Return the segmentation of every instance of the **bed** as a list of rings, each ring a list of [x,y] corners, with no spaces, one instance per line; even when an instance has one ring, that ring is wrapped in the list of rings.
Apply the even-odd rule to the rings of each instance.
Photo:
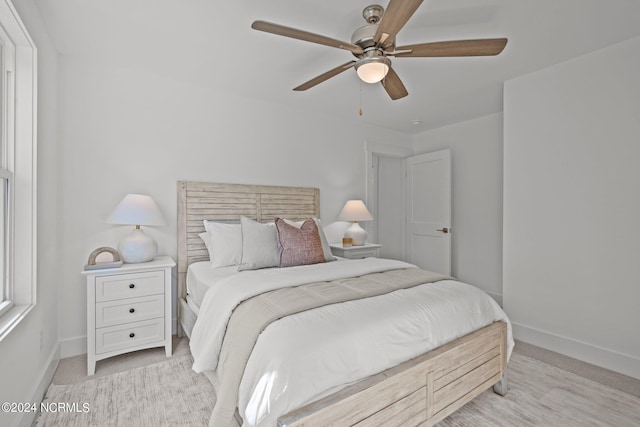
[[[178,302],[179,333],[190,336],[195,361],[194,370],[205,372],[218,392],[218,401],[234,393],[220,393],[230,370],[220,360],[241,358],[243,344],[227,345],[225,359],[225,345],[235,325],[226,313],[239,311],[237,302],[227,303],[227,299],[243,301],[245,289],[262,289],[263,283],[274,283],[269,291],[275,294],[309,286],[335,282],[349,291],[358,287],[393,286],[404,280],[420,282],[419,286],[408,284],[394,292],[382,291],[378,294],[292,313],[258,329],[256,341],[247,345],[251,350],[241,368],[237,395],[231,400],[234,411],[228,425],[264,426],[385,425],[433,425],[490,387],[500,394],[506,393],[505,371],[512,341],[506,316],[489,297],[483,298],[472,286],[434,275],[432,284],[422,284],[422,280],[431,274],[397,261],[373,259],[331,262],[316,266],[304,266],[237,273],[237,268],[212,269],[208,263],[209,253],[199,234],[204,231],[203,220],[237,223],[242,215],[264,224],[279,216],[299,221],[320,215],[319,190],[312,188],[260,186],[193,182],[178,182]],[[405,301],[420,298],[442,298],[444,310],[455,310],[448,302],[457,299],[456,293],[467,296],[468,311],[475,311],[478,305],[487,305],[486,312],[475,320],[461,319],[465,332],[443,343],[431,332],[427,338],[433,340],[427,350],[420,350],[425,343],[406,333],[416,322]],[[354,324],[358,332],[350,337],[334,334],[325,335],[313,326],[322,322],[322,328],[331,328],[332,321],[335,325]],[[399,336],[397,345],[379,352],[367,347],[379,334]],[[381,307],[397,307],[397,316],[379,317]],[[315,339],[305,339],[304,333],[311,330]],[[221,290],[207,288],[212,283],[219,283]],[[353,280],[374,280],[362,286]],[[220,319],[230,322],[218,326]],[[298,335],[290,335],[298,327]]]

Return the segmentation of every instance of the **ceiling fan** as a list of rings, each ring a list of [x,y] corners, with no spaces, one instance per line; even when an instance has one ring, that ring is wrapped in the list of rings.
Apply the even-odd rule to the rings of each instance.
[[[454,57],[477,56],[492,56],[500,54],[508,42],[506,38],[446,41],[408,45],[396,47],[396,36],[424,0],[390,0],[386,11],[381,5],[369,5],[363,11],[363,17],[368,24],[354,31],[350,43],[305,31],[259,20],[252,23],[253,29],[350,51],[357,58],[330,70],[296,87],[293,91],[303,91],[315,86],[353,67],[362,81],[369,83],[381,83],[392,100],[400,99],[408,95],[406,88],[391,66],[390,57]]]

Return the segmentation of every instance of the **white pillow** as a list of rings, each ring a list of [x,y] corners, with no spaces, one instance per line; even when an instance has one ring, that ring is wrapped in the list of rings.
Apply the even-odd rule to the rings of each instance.
[[[198,235],[203,241],[207,249],[209,256],[209,260],[212,261],[213,259],[213,251],[211,247],[211,239],[209,233],[205,232],[203,232]]]
[[[205,229],[209,235],[211,249],[213,252],[213,257],[211,261],[212,266],[216,268],[240,264],[242,255],[242,241],[241,224],[235,224],[225,223],[203,220]]]
[[[331,251],[331,249],[323,229],[320,219],[316,217],[311,218],[315,221],[320,237],[322,245],[324,255],[327,262],[336,260]],[[288,224],[300,228],[305,221],[293,221],[285,219],[283,220]]]
[[[262,268],[275,267],[279,266],[279,255],[275,224],[271,223],[263,224],[246,217],[241,217],[242,243],[242,256],[238,271],[253,270]]]

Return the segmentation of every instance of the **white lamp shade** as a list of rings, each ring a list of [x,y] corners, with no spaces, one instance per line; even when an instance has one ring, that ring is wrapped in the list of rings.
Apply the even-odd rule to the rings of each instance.
[[[342,210],[338,216],[338,220],[343,221],[369,221],[374,219],[366,207],[362,200],[348,200]]]
[[[130,225],[139,225],[160,226],[165,224],[164,219],[157,205],[151,196],[136,194],[128,194],[123,199],[116,207],[107,220],[107,223],[113,224]]]

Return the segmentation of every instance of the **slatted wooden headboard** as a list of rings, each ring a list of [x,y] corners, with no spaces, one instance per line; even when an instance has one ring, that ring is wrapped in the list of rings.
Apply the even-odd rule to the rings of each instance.
[[[209,260],[208,253],[204,244],[197,234],[204,231],[203,219],[225,222],[238,222],[242,215],[261,222],[271,222],[277,216],[297,220],[320,215],[320,194],[317,188],[229,184],[181,181],[178,184],[178,298],[186,298],[186,275],[188,266],[193,262]]]

